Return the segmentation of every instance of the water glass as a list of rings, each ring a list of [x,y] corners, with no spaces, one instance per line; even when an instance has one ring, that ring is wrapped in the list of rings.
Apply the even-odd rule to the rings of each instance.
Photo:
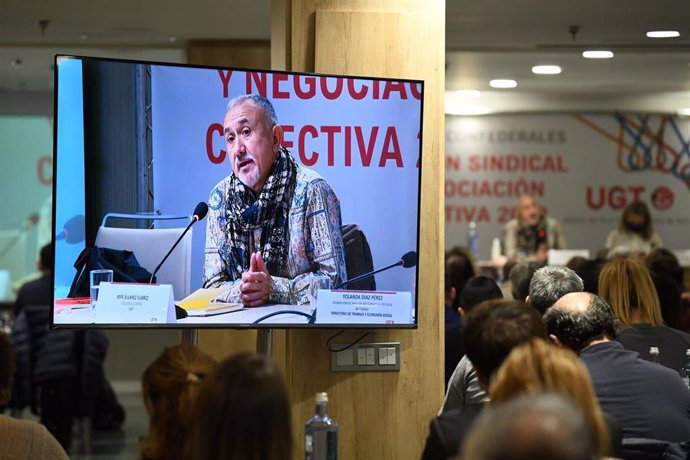
[[[90,270],[90,295],[91,307],[92,313],[94,313],[96,304],[97,303],[100,284],[103,282],[113,282],[113,270],[107,269],[99,269],[95,270]]]
[[[318,290],[326,290],[331,288],[331,280],[329,276],[325,275],[314,275],[311,280],[310,285],[309,291],[310,305],[317,305],[318,295]]]

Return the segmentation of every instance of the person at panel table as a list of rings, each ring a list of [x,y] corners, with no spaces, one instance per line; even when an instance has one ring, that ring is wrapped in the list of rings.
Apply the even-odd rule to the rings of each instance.
[[[632,253],[646,254],[663,246],[663,242],[654,229],[651,215],[648,206],[642,200],[629,204],[623,211],[618,227],[609,233],[606,240],[606,248],[611,256],[617,253],[623,254]]]
[[[283,132],[271,102],[262,96],[252,94],[235,97],[228,104],[224,122],[224,135],[232,172],[215,186],[210,193],[206,238],[204,273],[204,287],[219,287],[229,284],[229,288],[218,300],[241,303],[248,307],[259,306],[269,303],[307,304],[310,281],[314,275],[328,275],[334,285],[347,278],[346,273],[339,199],[325,180],[315,172],[297,164],[289,151],[281,146]]]
[[[566,241],[559,223],[555,220],[544,215],[544,209],[533,195],[521,195],[518,200],[516,206],[516,218],[508,222],[504,229],[504,254],[509,260],[524,261],[535,261],[543,264],[547,262],[547,254],[549,249],[566,249]]]

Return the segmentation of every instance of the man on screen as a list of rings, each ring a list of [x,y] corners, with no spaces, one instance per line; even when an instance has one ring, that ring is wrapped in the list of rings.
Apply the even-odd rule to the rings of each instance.
[[[220,287],[229,283],[229,290],[221,296],[221,300],[242,303],[246,306],[260,306],[268,303],[307,304],[310,281],[314,275],[328,275],[334,285],[345,279],[346,275],[339,200],[325,180],[313,171],[298,165],[288,150],[281,146],[283,132],[270,101],[260,95],[244,95],[232,99],[228,104],[223,126],[228,155],[231,163],[232,173],[216,185],[210,193],[205,252],[204,287]]]

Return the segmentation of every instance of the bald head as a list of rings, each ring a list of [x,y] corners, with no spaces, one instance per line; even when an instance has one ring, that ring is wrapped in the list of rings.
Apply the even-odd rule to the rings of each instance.
[[[587,292],[574,292],[563,296],[544,314],[543,318],[548,334],[555,337],[560,345],[567,347],[578,353],[596,339],[616,339],[615,326],[615,317],[612,309],[605,300],[598,296]]]
[[[557,308],[567,312],[576,312],[583,313],[587,311],[593,302],[593,294],[585,292],[573,292],[564,295],[554,304],[554,308]]]

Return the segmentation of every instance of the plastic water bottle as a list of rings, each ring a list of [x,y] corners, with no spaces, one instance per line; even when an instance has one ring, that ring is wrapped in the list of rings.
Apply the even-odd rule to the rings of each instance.
[[[475,221],[470,221],[469,226],[467,238],[467,246],[470,252],[474,255],[475,259],[479,259],[479,235],[477,230],[477,226]]]
[[[655,363],[660,364],[660,351],[658,347],[652,346],[654,347],[650,347],[649,353],[650,357],[650,360]]]
[[[308,420],[305,424],[305,460],[337,460],[337,445],[338,429],[336,421],[329,417],[327,411],[328,396],[326,392],[316,393],[316,404],[315,415]]]
[[[690,388],[690,349],[686,349],[686,361],[685,365],[681,368],[680,373],[683,381],[686,387]]]
[[[499,238],[495,238],[492,240],[491,253],[491,259],[494,260],[498,258],[502,255],[501,241]]]

